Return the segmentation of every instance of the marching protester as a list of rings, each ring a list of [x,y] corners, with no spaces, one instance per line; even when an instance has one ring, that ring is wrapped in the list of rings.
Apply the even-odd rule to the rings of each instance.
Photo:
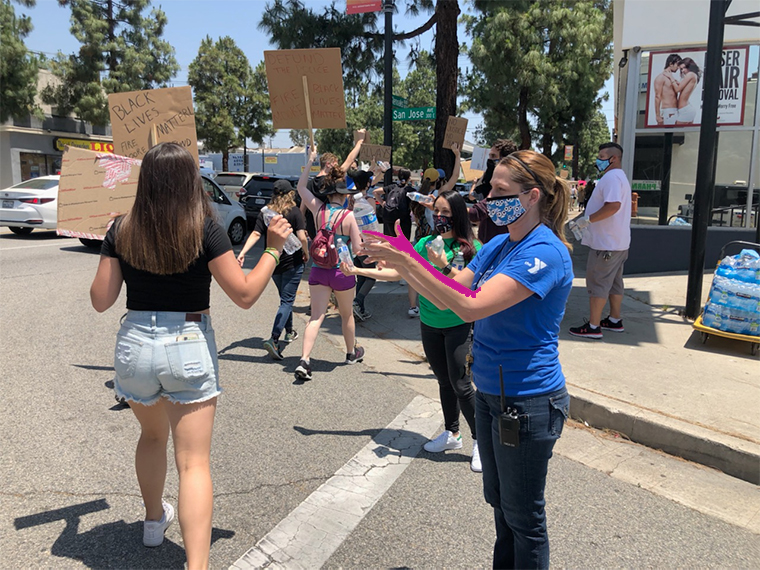
[[[330,182],[328,175],[334,168],[340,165],[340,169],[345,173],[354,164],[361,150],[365,138],[360,138],[355,144],[345,161],[341,164],[338,156],[329,152],[323,153],[320,157],[320,171],[316,176],[308,180],[307,187],[312,194],[322,202],[326,202],[326,196],[332,192],[332,189],[327,187]],[[305,204],[301,203],[301,211],[305,218],[309,238],[314,239],[317,231],[314,218],[311,211],[307,208]],[[357,132],[365,133],[365,129],[362,129]],[[311,165],[308,165],[306,169],[310,169]]]
[[[288,180],[279,180],[274,183],[272,199],[268,207],[277,214],[283,216],[290,224],[301,243],[301,248],[291,254],[283,252],[272,277],[280,295],[280,304],[273,324],[270,338],[262,344],[272,358],[276,360],[283,360],[280,344],[280,335],[285,331],[283,342],[287,344],[297,339],[298,334],[293,325],[292,309],[304,270],[304,265],[308,260],[308,250],[305,219],[295,201],[295,191]],[[242,268],[247,253],[266,232],[267,223],[261,213],[256,220],[256,224],[237,258]]]
[[[498,139],[490,149],[487,162],[487,168],[483,176],[471,186],[470,199],[478,200],[476,204],[469,208],[470,221],[478,225],[477,237],[484,244],[488,243],[493,237],[503,234],[508,231],[505,226],[497,226],[488,215],[486,197],[490,194],[491,186],[490,182],[495,167],[499,160],[517,151],[516,143],[508,139]]]
[[[494,169],[487,204],[488,217],[498,226],[508,228],[508,233],[493,238],[453,280],[441,275],[411,253],[411,246],[399,230],[397,238],[367,236],[364,247],[371,261],[378,261],[395,270],[439,309],[450,309],[465,322],[474,321],[472,372],[475,385],[476,426],[481,457],[485,500],[494,508],[496,534],[493,568],[549,568],[549,553],[544,492],[549,460],[568,414],[569,401],[558,353],[558,333],[573,280],[571,257],[564,233],[570,194],[564,182],[556,177],[554,165],[547,157],[532,151],[520,151],[503,158]]]
[[[213,492],[210,471],[210,450],[217,398],[220,393],[216,344],[209,311],[211,276],[237,305],[248,309],[260,298],[280,259],[280,250],[292,230],[286,219],[277,215],[269,224],[267,239],[269,246],[255,268],[245,275],[235,258],[228,235],[216,221],[195,160],[188,151],[173,143],[160,143],[149,150],[142,161],[135,200],[131,210],[112,225],[103,243],[98,268],[90,290],[92,306],[100,313],[114,305],[125,282],[127,289],[127,311],[117,335],[114,361],[116,394],[128,402],[142,429],[135,457],[136,472],[145,508],[143,544],[154,548],[163,542],[164,532],[174,519],[174,508],[162,499],[167,471],[166,447],[171,432],[179,478],[179,519],[189,570],[208,568],[212,526]]]
[[[398,172],[398,181],[390,185],[375,189],[374,194],[376,199],[382,204],[383,218],[383,232],[387,235],[394,235],[395,224],[398,222],[407,239],[411,239],[411,231],[412,225],[410,201],[407,195],[415,189],[409,184],[411,176],[411,171],[402,167]],[[409,285],[408,291],[409,308],[407,313],[410,318],[419,317],[419,311],[417,304],[417,292]]]
[[[356,284],[356,294],[353,304],[353,310],[355,318],[364,321],[368,320],[372,315],[366,308],[365,304],[366,298],[374,286],[376,280],[372,278],[363,276],[358,276]],[[363,194],[362,195],[374,212],[376,208],[376,202],[374,196],[369,190],[374,177],[373,171],[356,170],[348,171],[355,185],[354,192]],[[365,268],[374,268],[376,264],[366,262],[366,256],[361,255],[355,257],[353,261],[356,267]],[[352,197],[350,201],[350,208],[354,210],[354,201]]]
[[[309,287],[311,299],[311,313],[310,320],[305,329],[301,359],[295,373],[300,380],[309,380],[313,379],[310,356],[329,304],[331,292],[335,294],[342,323],[342,331],[346,347],[345,364],[352,364],[363,361],[364,349],[355,343],[355,322],[353,312],[353,304],[356,281],[355,276],[347,276],[340,271],[338,257],[338,239],[356,255],[361,253],[361,236],[353,213],[348,208],[350,191],[346,186],[344,170],[335,166],[326,174],[323,187],[325,202],[317,198],[307,187],[309,167],[317,156],[316,147],[310,153],[298,184],[298,191],[304,204],[311,211],[317,224],[317,233],[310,246],[309,254],[313,263],[309,277]]]

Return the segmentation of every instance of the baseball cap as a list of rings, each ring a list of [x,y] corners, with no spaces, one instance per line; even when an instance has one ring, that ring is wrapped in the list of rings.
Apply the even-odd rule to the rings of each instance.
[[[439,177],[439,178],[443,179],[446,177],[445,172],[444,170],[439,168],[437,170]]]
[[[437,181],[439,177],[439,171],[436,169],[431,167],[431,168],[426,169],[423,174],[423,178],[426,178],[433,182]]]
[[[273,196],[283,195],[293,191],[294,189],[290,182],[284,179],[280,179],[275,182],[273,186]]]

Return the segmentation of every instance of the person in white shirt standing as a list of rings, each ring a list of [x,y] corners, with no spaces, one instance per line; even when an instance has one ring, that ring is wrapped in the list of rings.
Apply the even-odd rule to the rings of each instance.
[[[600,145],[596,165],[601,174],[601,179],[597,182],[595,190],[589,199],[584,216],[575,221],[583,232],[582,244],[590,248],[587,265],[586,280],[590,301],[590,319],[579,327],[571,327],[568,332],[575,336],[596,339],[602,339],[602,329],[617,332],[624,332],[621,312],[624,289],[623,282],[623,266],[628,257],[631,235],[630,229],[631,211],[631,186],[624,173],[621,165],[623,150],[620,145],[611,142]],[[602,312],[609,298],[610,315],[602,320]]]

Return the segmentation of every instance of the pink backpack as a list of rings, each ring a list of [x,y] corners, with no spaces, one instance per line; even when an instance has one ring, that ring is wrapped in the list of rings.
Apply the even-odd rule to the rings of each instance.
[[[310,245],[309,249],[309,253],[313,263],[319,267],[328,269],[337,267],[339,263],[339,259],[338,252],[334,243],[335,229],[339,227],[349,212],[348,210],[333,224],[328,228],[326,217],[326,206],[323,206],[320,211],[321,216],[320,227]]]

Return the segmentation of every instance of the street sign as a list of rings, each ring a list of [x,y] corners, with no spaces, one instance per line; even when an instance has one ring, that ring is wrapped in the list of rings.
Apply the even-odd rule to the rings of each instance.
[[[396,95],[392,95],[392,106],[398,108],[406,108],[408,103],[406,98],[401,97]]]
[[[399,121],[424,120],[431,120],[436,118],[436,107],[420,107],[416,108],[393,109],[393,121]]]

